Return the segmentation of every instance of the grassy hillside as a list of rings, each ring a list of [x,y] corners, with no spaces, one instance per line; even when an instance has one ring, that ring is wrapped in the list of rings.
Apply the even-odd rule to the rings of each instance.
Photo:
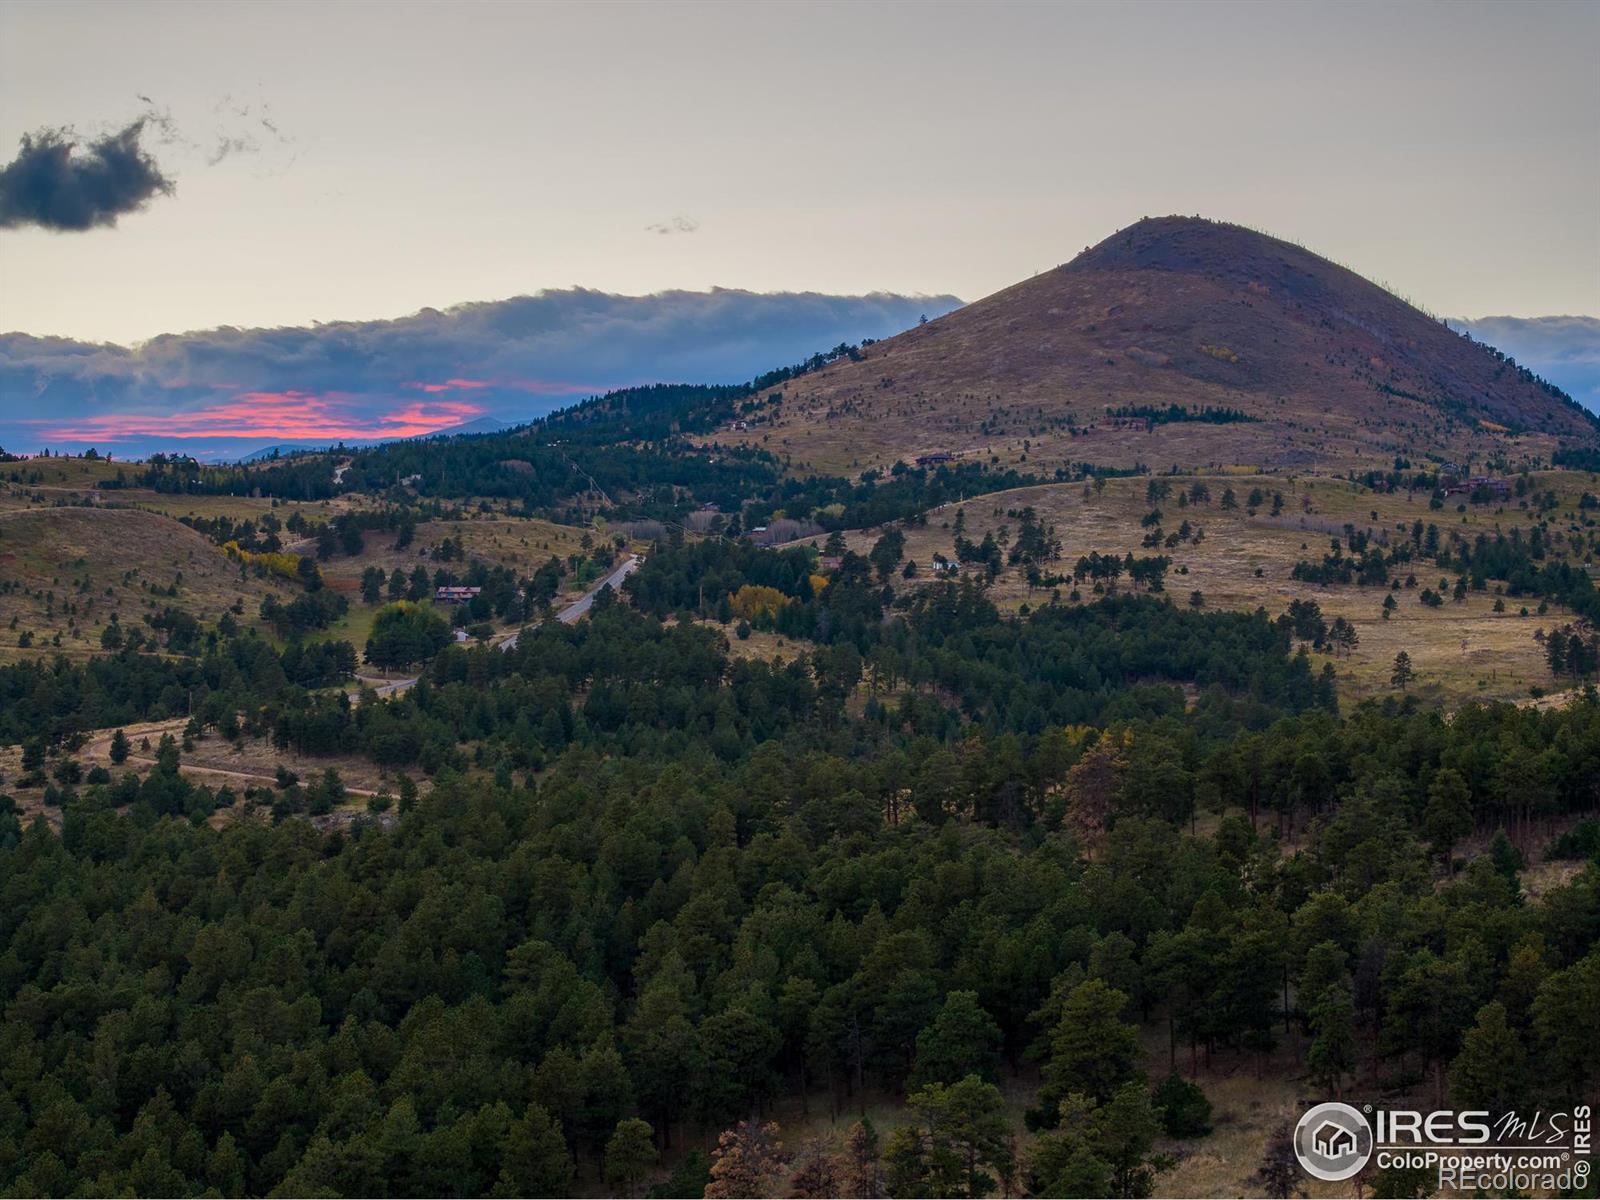
[[[98,651],[100,629],[112,609],[103,587],[138,593],[136,617],[169,604],[212,625],[228,606],[242,602],[241,624],[254,624],[264,595],[290,596],[292,586],[241,574],[223,556],[215,542],[185,525],[184,520],[257,520],[269,514],[285,524],[296,514],[315,525],[382,508],[382,502],[358,492],[310,503],[255,496],[216,496],[164,493],[136,486],[106,490],[96,486],[131,468],[117,462],[63,457],[0,465],[0,522],[0,561],[3,577],[18,589],[0,596],[0,655],[15,651],[22,632],[31,631],[34,649],[45,646],[73,653]],[[328,585],[351,601],[351,612],[319,636],[346,638],[361,647],[373,612],[359,602],[360,580],[366,569],[437,569],[431,553],[448,538],[463,554],[453,565],[478,561],[527,576],[550,559],[580,553],[585,535],[595,542],[607,535],[602,528],[565,525],[537,518],[513,517],[467,499],[447,506],[447,518],[420,521],[409,546],[397,550],[394,532],[370,533],[356,556],[341,548],[318,564]],[[80,599],[83,618],[74,623],[60,600],[63,585],[80,593],[87,578],[97,598],[92,606]],[[316,539],[289,534],[283,548],[289,552],[316,556]],[[192,574],[174,597],[163,594],[178,568]],[[581,592],[584,579],[573,577],[563,594]],[[164,592],[158,596],[149,589],[157,581]]]
[[[102,631],[114,612],[125,628],[172,607],[212,626],[228,608],[239,606],[236,620],[244,627],[256,622],[260,599],[269,593],[287,597],[292,589],[286,584],[242,575],[210,539],[167,517],[134,509],[84,508],[34,508],[0,513],[0,655],[13,656],[56,648],[73,655],[99,652]],[[30,634],[32,650],[18,646]]]
[[[1303,467],[1368,462],[1407,453],[1456,459],[1548,457],[1563,438],[1593,445],[1597,426],[1579,407],[1490,349],[1462,337],[1386,291],[1303,248],[1238,227],[1185,218],[1140,221],[1068,263],[786,384],[781,404],[767,404],[716,439],[756,443],[822,470],[859,470],[935,452],[1029,464],[1037,471],[1083,460],[1106,465]],[[1175,405],[1190,419],[1144,422],[1139,415],[1170,412]],[[1215,424],[1219,409],[1247,418]]]
[[[1175,478],[1169,482],[1176,491],[1204,483],[1212,499],[1180,509],[1173,499],[1151,504],[1145,478],[1109,479],[1100,488],[1083,484],[1047,485],[992,494],[931,513],[927,525],[906,527],[906,554],[919,564],[918,586],[930,579],[935,554],[953,559],[958,514],[972,543],[994,533],[1004,547],[1016,536],[1024,508],[1055,529],[1063,551],[1053,570],[1070,572],[1078,557],[1091,552],[1171,557],[1165,588],[1180,605],[1198,590],[1206,607],[1281,614],[1295,599],[1315,601],[1329,620],[1342,615],[1354,625],[1360,641],[1350,653],[1315,656],[1334,665],[1346,700],[1389,694],[1393,657],[1404,649],[1418,668],[1418,694],[1451,707],[1472,698],[1527,700],[1533,687],[1560,687],[1549,671],[1540,634],[1572,618],[1559,604],[1540,615],[1537,601],[1507,599],[1495,585],[1435,608],[1418,601],[1423,588],[1438,588],[1440,571],[1416,565],[1417,586],[1396,593],[1397,606],[1387,619],[1382,616],[1385,588],[1299,582],[1290,576],[1297,561],[1318,560],[1348,523],[1377,537],[1403,537],[1417,519],[1469,537],[1519,528],[1525,533],[1542,520],[1558,533],[1551,559],[1591,565],[1600,557],[1600,527],[1594,510],[1578,507],[1583,495],[1600,493],[1600,480],[1583,472],[1541,472],[1530,476],[1529,495],[1555,496],[1554,506],[1541,513],[1532,500],[1430,510],[1427,493],[1381,492],[1342,479],[1266,477],[1243,474]],[[1005,608],[1037,605],[1051,593],[1029,587],[1022,565],[1009,565],[996,578],[989,594]],[[1185,520],[1203,533],[1202,541],[1146,549],[1144,517],[1158,506],[1169,531]],[[859,530],[846,536],[849,548],[866,554],[883,531]],[[1272,496],[1280,491],[1286,499],[1281,514],[1271,515]],[[1264,503],[1252,514],[1249,495],[1259,488]],[[1225,509],[1222,495],[1232,488],[1239,507]],[[1084,603],[1097,597],[1086,585],[1079,590]]]

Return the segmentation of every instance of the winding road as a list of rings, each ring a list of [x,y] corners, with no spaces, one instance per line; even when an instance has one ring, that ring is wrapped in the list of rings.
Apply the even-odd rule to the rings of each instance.
[[[574,623],[589,611],[601,590],[608,586],[619,591],[623,580],[643,563],[639,556],[630,554],[621,564],[557,614],[557,620],[569,624]],[[416,677],[378,683],[358,676],[359,680],[376,684],[373,689],[379,697],[393,696],[410,688],[416,683]],[[497,644],[501,651],[509,651],[517,645],[520,631],[511,634]]]

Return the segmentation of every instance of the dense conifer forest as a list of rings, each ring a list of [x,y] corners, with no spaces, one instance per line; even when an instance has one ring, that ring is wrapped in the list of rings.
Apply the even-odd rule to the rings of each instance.
[[[198,737],[265,731],[282,744],[422,767],[436,786],[348,829],[310,825],[282,795],[254,798],[271,819],[205,820],[224,799],[180,774],[181,749],[163,743],[147,776],[62,782],[59,831],[9,815],[0,829],[0,1179],[8,1193],[548,1194],[655,1186],[664,1194],[758,1195],[784,1177],[801,1195],[1150,1194],[1171,1148],[1208,1127],[1204,1065],[1292,1052],[1320,1091],[1503,1106],[1569,1105],[1600,1086],[1591,1015],[1600,1007],[1600,865],[1590,861],[1600,790],[1600,703],[1592,693],[1557,711],[1471,706],[1447,719],[1402,699],[1343,713],[1283,621],[1182,609],[1156,594],[1001,616],[971,580],[888,597],[868,560],[853,555],[820,587],[804,554],[711,540],[664,548],[583,623],[534,625],[512,651],[446,647],[408,693],[390,700],[307,691],[341,667],[239,635],[188,661],[125,652],[83,665],[38,662],[1,671],[7,737],[70,741],[73,733],[193,706]],[[752,597],[755,622],[812,648],[782,664],[732,656],[733,627],[698,613]],[[1534,901],[1523,888],[1521,846],[1567,825],[1575,872]],[[847,1149],[797,1157],[768,1126],[805,1110],[838,1117]],[[852,1124],[869,1098],[904,1097],[900,1124]],[[1000,1086],[1033,1096],[1019,1118]]]
[[[1470,703],[1449,714],[1417,703],[1409,655],[1397,656],[1388,698],[1341,707],[1332,654],[1355,644],[1351,622],[1299,597],[1280,616],[1184,603],[1173,556],[1203,535],[1174,512],[1212,505],[1206,481],[1150,476],[1142,555],[1073,547],[1031,506],[1008,510],[1016,536],[968,535],[962,509],[928,580],[905,547],[942,504],[1051,481],[995,464],[932,462],[844,478],[794,473],[767,450],[703,445],[722,423],[781,399],[782,383],[852,352],[847,348],[740,388],[657,387],[609,394],[519,432],[352,450],[335,482],[325,458],[219,471],[159,458],[104,488],[279,498],[289,513],[186,516],[240,574],[274,582],[249,629],[242,604],[207,622],[168,604],[104,629],[100,655],[23,657],[0,666],[0,743],[21,745],[19,788],[41,788],[46,813],[26,816],[0,788],[0,1190],[6,1194],[561,1195],[1146,1196],[1224,1120],[1210,1094],[1230,1073],[1288,1074],[1315,1095],[1500,1109],[1569,1108],[1600,1086],[1600,702],[1585,531],[1546,522],[1467,534],[1448,522],[1442,476],[1397,464],[1359,486],[1417,494],[1431,521],[1333,526],[1286,576],[1298,582],[1438,605],[1490,590],[1518,606],[1562,604],[1573,619],[1539,636],[1553,676],[1575,688],[1562,708]],[[619,528],[520,570],[471,558],[459,523],[472,514],[639,522],[653,541],[642,565],[571,624],[557,618],[557,593],[609,573],[630,544]],[[195,747],[257,742],[285,754],[371,764],[395,782],[354,808],[337,770],[233,786],[184,772]],[[354,606],[323,574],[379,537],[417,561],[360,574],[364,645],[328,634]],[[1235,1176],[1282,1195],[1296,1180],[1281,1130]],[[1217,481],[1219,510],[1283,511],[1284,492]],[[770,521],[828,540],[772,550],[748,536]],[[1002,609],[989,585],[1011,566],[1026,574],[1028,601]],[[1416,1175],[1382,1170],[1365,1181],[1377,1195],[1416,1195]],[[1240,413],[1129,411],[1151,422],[1237,422]],[[86,739],[114,730],[109,767],[78,764]],[[449,615],[427,603],[437,586],[479,589]],[[1537,516],[1561,505],[1519,477],[1516,494]],[[148,720],[184,728],[137,744],[120,730]],[[414,674],[380,697],[358,668]],[[1082,463],[1067,474],[1088,498],[1109,473]],[[291,506],[347,491],[365,502],[324,512]],[[426,548],[412,543],[427,521],[447,532]],[[878,526],[870,550],[843,532]],[[493,620],[520,634],[493,645]]]

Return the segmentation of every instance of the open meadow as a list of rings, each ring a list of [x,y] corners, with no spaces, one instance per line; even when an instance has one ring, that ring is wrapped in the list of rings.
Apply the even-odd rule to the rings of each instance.
[[[1351,701],[1393,693],[1389,678],[1396,653],[1407,652],[1418,672],[1412,689],[1425,700],[1450,707],[1470,699],[1527,701],[1533,688],[1555,688],[1541,642],[1543,633],[1571,618],[1560,606],[1507,597],[1496,583],[1457,602],[1448,596],[1438,608],[1419,601],[1424,588],[1440,589],[1440,573],[1417,563],[1415,584],[1395,592],[1396,607],[1384,618],[1385,587],[1303,582],[1290,577],[1298,561],[1318,562],[1349,525],[1377,540],[1407,540],[1416,521],[1471,539],[1519,530],[1524,537],[1541,519],[1551,525],[1553,556],[1593,567],[1600,509],[1579,507],[1583,496],[1600,493],[1600,479],[1588,472],[1537,472],[1530,476],[1529,494],[1556,498],[1542,513],[1529,498],[1500,504],[1430,509],[1427,493],[1381,492],[1336,477],[1230,474],[1111,478],[1099,483],[1050,484],[999,492],[947,505],[904,527],[906,555],[916,563],[920,582],[935,578],[935,554],[955,561],[956,525],[969,543],[991,534],[1006,548],[1019,531],[1025,509],[1054,530],[1062,555],[1044,573],[1071,575],[1078,558],[1089,553],[1170,557],[1164,588],[1176,604],[1187,605],[1196,591],[1205,608],[1283,613],[1293,600],[1314,600],[1329,621],[1342,615],[1355,627],[1359,641],[1348,653],[1316,655],[1338,672],[1341,695]],[[1052,597],[1069,603],[1074,584],[1031,589],[1022,565],[1007,565],[994,580],[989,595],[1003,607],[1018,611]],[[1144,545],[1151,510],[1161,510],[1161,528],[1171,534],[1187,521],[1196,536],[1173,547]],[[848,548],[865,555],[884,531],[875,528],[847,533]],[[1176,496],[1199,483],[1210,499],[1179,507]],[[1170,484],[1170,498],[1153,502],[1146,493],[1154,481]],[[1083,603],[1096,597],[1087,581],[1076,588]],[[1273,495],[1283,495],[1282,512],[1271,515]],[[1231,489],[1238,507],[1224,508],[1223,494]],[[1258,490],[1263,500],[1253,513],[1248,498]]]

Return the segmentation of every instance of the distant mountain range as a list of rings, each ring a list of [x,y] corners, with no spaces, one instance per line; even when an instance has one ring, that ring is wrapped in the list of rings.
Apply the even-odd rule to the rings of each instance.
[[[267,447],[367,443],[461,428],[479,420],[522,422],[611,389],[664,381],[734,383],[843,343],[888,336],[960,305],[958,297],[751,292],[725,289],[632,296],[571,289],[418,312],[395,320],[347,321],[277,329],[220,329],[162,336],[131,348],[15,333],[0,335],[0,446],[17,451],[98,449],[126,459],[166,449],[212,460],[234,460]]]
[[[324,440],[301,440],[275,443],[241,456],[236,461],[247,464],[291,454],[328,451],[339,445],[355,448],[370,446],[396,439],[346,440],[331,442]],[[445,428],[431,434],[422,435],[423,439],[498,433],[515,428],[517,423],[509,423],[492,418],[484,417]]]
[[[1132,226],[1070,263],[963,309],[956,296],[762,294],[723,289],[632,297],[575,289],[419,312],[397,320],[338,322],[283,329],[228,328],[159,337],[133,348],[0,333],[0,447],[19,451],[97,449],[125,459],[167,450],[217,462],[442,433],[486,432],[535,418],[594,394],[649,382],[734,383],[842,344],[880,338],[878,345],[797,385],[781,422],[792,448],[840,466],[877,450],[975,448],[993,441],[1009,456],[1037,440],[1014,414],[1030,411],[1041,430],[1086,423],[1112,406],[1269,407],[1220,446],[1213,429],[1169,423],[1149,442],[1110,443],[1115,461],[1159,454],[1180,461],[1236,450],[1252,460],[1294,462],[1363,447],[1405,444],[1448,410],[1456,433],[1481,421],[1556,437],[1572,427],[1573,409],[1550,408],[1511,367],[1364,280],[1292,244],[1217,222],[1170,218]],[[1579,316],[1529,319],[1490,317],[1449,323],[1508,353],[1594,410],[1600,410],[1600,318]],[[1067,457],[1093,458],[1108,450],[1079,436]],[[815,428],[802,435],[797,426],[807,405],[817,406]],[[964,421],[987,432],[957,436]],[[996,404],[1013,416],[979,415]]]

